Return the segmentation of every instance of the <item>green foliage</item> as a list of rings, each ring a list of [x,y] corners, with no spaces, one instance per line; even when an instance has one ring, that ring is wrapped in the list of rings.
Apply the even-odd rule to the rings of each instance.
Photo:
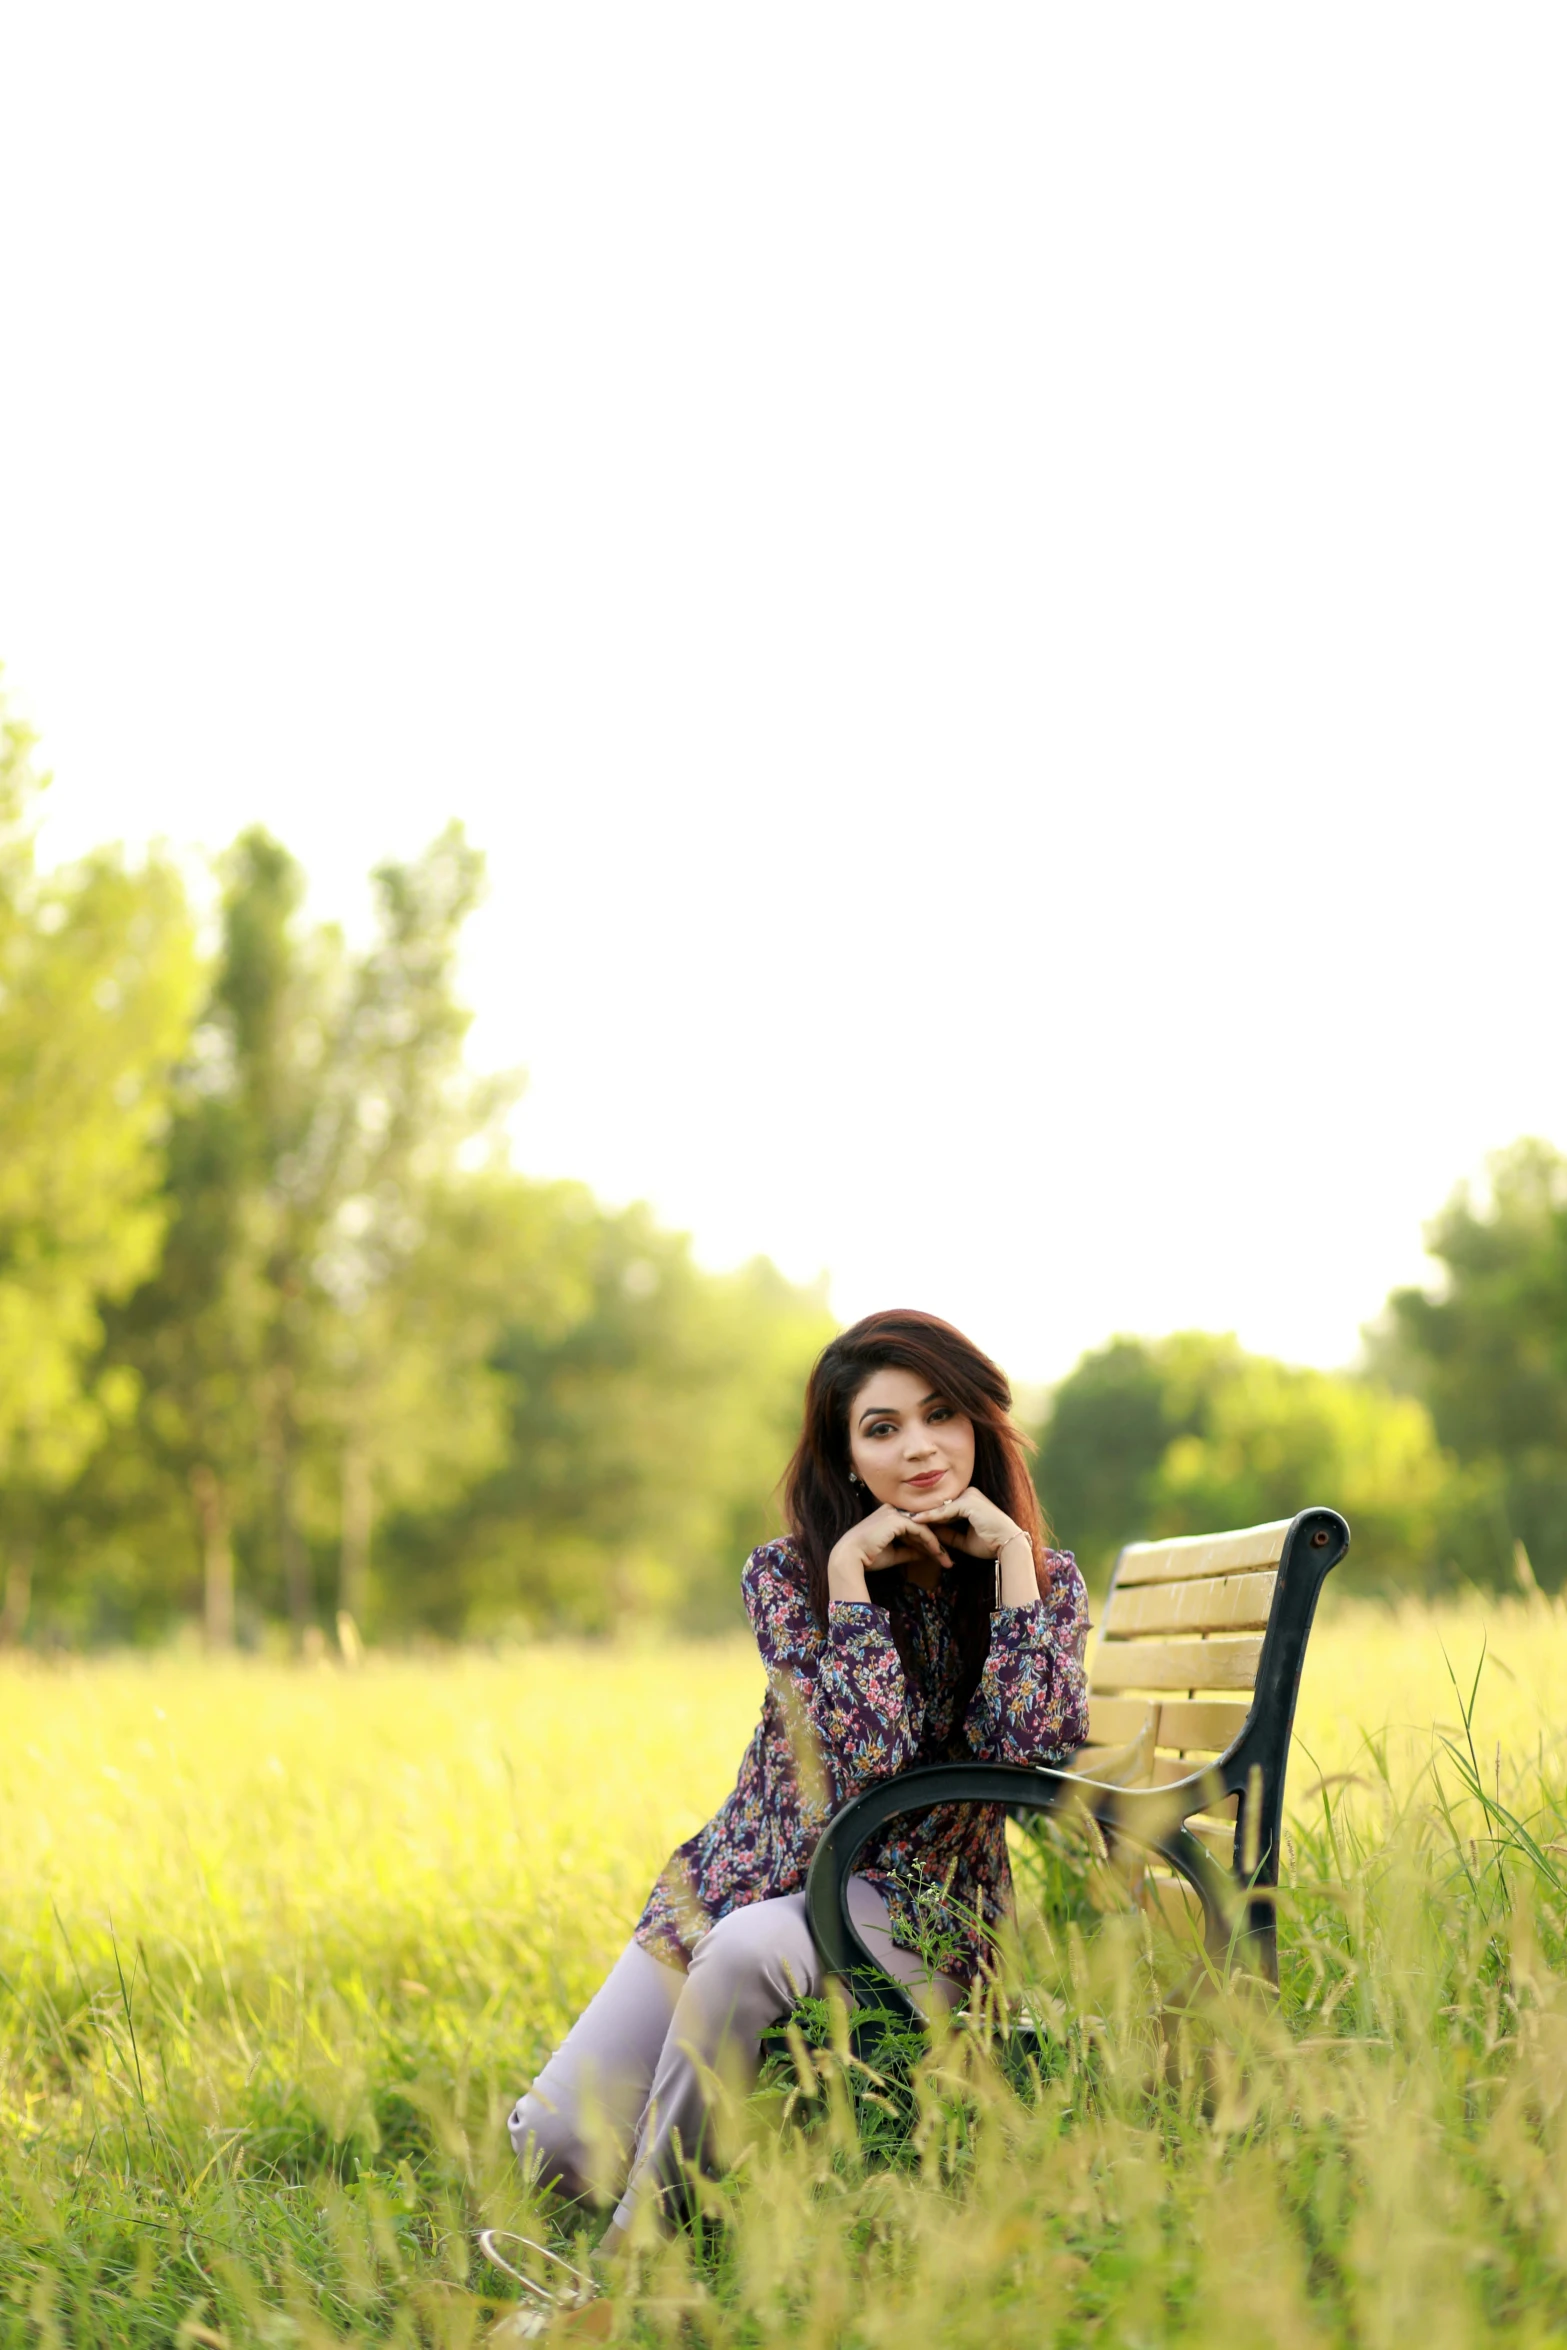
[[[110,849],[45,878],[36,873],[31,826],[40,781],[31,764],[32,737],[0,705],[0,1092],[5,1140],[0,1162],[0,1486],[9,1558],[8,1619],[19,1613],[18,1591],[45,1506],[74,1475],[107,1428],[134,1406],[134,1382],[99,1362],[105,1306],[131,1289],[157,1259],[165,1219],[158,1192],[171,1069],[183,1043],[197,979],[192,930],[176,874],[156,859],[136,868]]]
[[[1035,1465],[1041,1496],[1064,1544],[1079,1549],[1087,1571],[1102,1582],[1122,1542],[1266,1522],[1320,1501],[1343,1510],[1355,1533],[1349,1579],[1373,1587],[1444,1578],[1452,1525],[1467,1500],[1467,1484],[1440,1448],[1423,1405],[1370,1380],[1289,1366],[1244,1351],[1233,1338],[1183,1332],[1151,1343],[1122,1338],[1086,1358],[1056,1392]]]
[[[453,1277],[451,1185],[458,1152],[493,1122],[500,1097],[462,1082],[459,1057],[466,1022],[450,986],[457,936],[479,888],[480,862],[453,827],[420,860],[376,873],[378,934],[366,954],[350,956],[336,930],[302,924],[303,877],[290,855],[259,829],[245,834],[224,861],[221,941],[205,1007],[176,1072],[162,1204],[167,1233],[160,1260],[112,1323],[108,1360],[137,1379],[142,1404],[136,1427],[95,1464],[98,1511],[112,1537],[123,1529],[127,1489],[139,1486],[153,1525],[184,1516],[203,1562],[208,1635],[221,1644],[234,1632],[234,1548],[247,1566],[251,1602],[283,1600],[299,1633],[317,1613],[315,1551],[337,1547],[340,1604],[361,1613],[377,1504],[434,1496],[490,1467],[503,1441],[498,1388],[485,1360],[499,1314],[475,1312],[472,1282]]]
[[[640,1617],[708,1628],[738,1620],[737,1563],[778,1524],[767,1502],[790,1452],[807,1368],[835,1327],[820,1294],[791,1285],[764,1259],[722,1277],[698,1269],[683,1237],[660,1230],[644,1206],[606,1214],[579,1185],[511,1187],[504,1196],[511,1218],[494,1229],[512,1305],[491,1360],[504,1387],[510,1429],[501,1464],[445,1513],[406,1519],[390,1533],[397,1589],[422,1622],[510,1632],[552,1623],[597,1632]],[[526,1305],[528,1267],[545,1263],[558,1286],[542,1311]]]
[[[179,878],[158,862],[134,871],[110,851],[41,880],[32,859],[30,737],[0,724],[0,1100],[8,1146],[0,1177],[0,1530],[9,1546],[0,1642],[23,1631],[76,1638],[153,1634],[200,1605],[209,1645],[256,1637],[281,1612],[304,1643],[335,1610],[368,1630],[606,1629],[657,1618],[710,1627],[733,1619],[739,1559],[774,1524],[765,1501],[787,1457],[804,1373],[833,1326],[819,1290],[794,1287],[764,1261],[713,1276],[642,1207],[605,1212],[579,1184],[530,1182],[507,1164],[500,1123],[516,1085],[472,1080],[461,1063],[468,1018],[454,993],[458,937],[482,886],[482,862],[453,825],[419,858],[375,871],[376,935],[362,953],[304,915],[305,877],[285,847],[255,827],[224,856],[217,951],[202,975]]]
[[[1154,1530],[1154,1484],[1167,1446],[1179,1431],[1156,1348],[1136,1339],[1121,1336],[1085,1356],[1052,1395],[1048,1417],[1039,1433],[1033,1472],[1040,1496],[1059,1542],[1075,1550],[1086,1573],[1104,1573],[1122,1543]]]
[[[1406,1289],[1395,1292],[1373,1341],[1374,1358],[1388,1376],[1406,1385],[1427,1403],[1440,1436],[1469,1470],[1471,1570],[1495,1580],[1510,1579],[1519,1542],[1542,1586],[1558,1589],[1567,1579],[1567,1159],[1543,1140],[1525,1139],[1492,1157],[1482,1199],[1463,1185],[1427,1231],[1427,1248],[1444,1269],[1438,1292]]]

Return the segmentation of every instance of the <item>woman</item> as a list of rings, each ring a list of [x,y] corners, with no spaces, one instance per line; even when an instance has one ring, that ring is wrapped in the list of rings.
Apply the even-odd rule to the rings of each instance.
[[[784,1496],[789,1535],[754,1552],[741,1584],[769,1682],[760,1723],[722,1810],[672,1855],[610,1977],[510,2117],[510,2136],[524,2166],[570,2195],[619,2202],[601,2250],[614,2252],[644,2197],[676,2209],[686,2167],[711,2168],[715,2076],[742,2092],[755,2080],[762,2031],[822,1982],[801,1892],[814,1845],[831,1814],[866,1786],[918,1763],[967,1756],[1025,1764],[1058,1761],[1086,1739],[1084,1587],[1072,1557],[1047,1548],[1003,1373],[949,1324],[910,1310],[873,1314],[830,1343],[814,1368]],[[950,2005],[972,1983],[1012,1893],[1000,1808],[940,1806],[870,1840],[850,1886],[850,1911],[862,1936],[891,1973]]]

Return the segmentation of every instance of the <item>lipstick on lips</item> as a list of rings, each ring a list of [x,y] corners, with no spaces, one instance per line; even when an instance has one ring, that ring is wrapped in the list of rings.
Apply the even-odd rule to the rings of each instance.
[[[946,1473],[944,1468],[909,1480],[910,1485],[921,1490],[930,1488],[942,1481]]]

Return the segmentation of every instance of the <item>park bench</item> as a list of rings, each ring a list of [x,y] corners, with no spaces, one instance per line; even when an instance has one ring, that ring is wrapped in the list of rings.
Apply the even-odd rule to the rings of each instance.
[[[1235,1958],[1277,1981],[1275,1904],[1287,1762],[1300,1677],[1320,1587],[1350,1545],[1348,1524],[1333,1510],[1311,1507],[1290,1520],[1224,1533],[1128,1545],[1117,1559],[1091,1664],[1088,1744],[1059,1770],[966,1760],[917,1766],[861,1792],[831,1819],[812,1860],[806,1890],[809,1924],[827,1972],[849,1984],[857,2003],[918,2017],[911,1995],[878,1966],[849,1918],[845,1895],[859,1852],[891,1820],[940,1804],[999,1803],[1024,1825],[1044,1814],[1092,1819],[1130,1889],[1176,1924],[1200,1915],[1209,1957],[1220,1966]]]

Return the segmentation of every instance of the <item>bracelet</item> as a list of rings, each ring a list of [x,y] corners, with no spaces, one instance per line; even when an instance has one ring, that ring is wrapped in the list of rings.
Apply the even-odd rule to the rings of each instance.
[[[1013,1541],[1021,1539],[1029,1542],[1032,1554],[1032,1539],[1025,1530],[1019,1529],[1012,1534],[1005,1538],[994,1555],[994,1560],[998,1563],[1005,1550]]]

